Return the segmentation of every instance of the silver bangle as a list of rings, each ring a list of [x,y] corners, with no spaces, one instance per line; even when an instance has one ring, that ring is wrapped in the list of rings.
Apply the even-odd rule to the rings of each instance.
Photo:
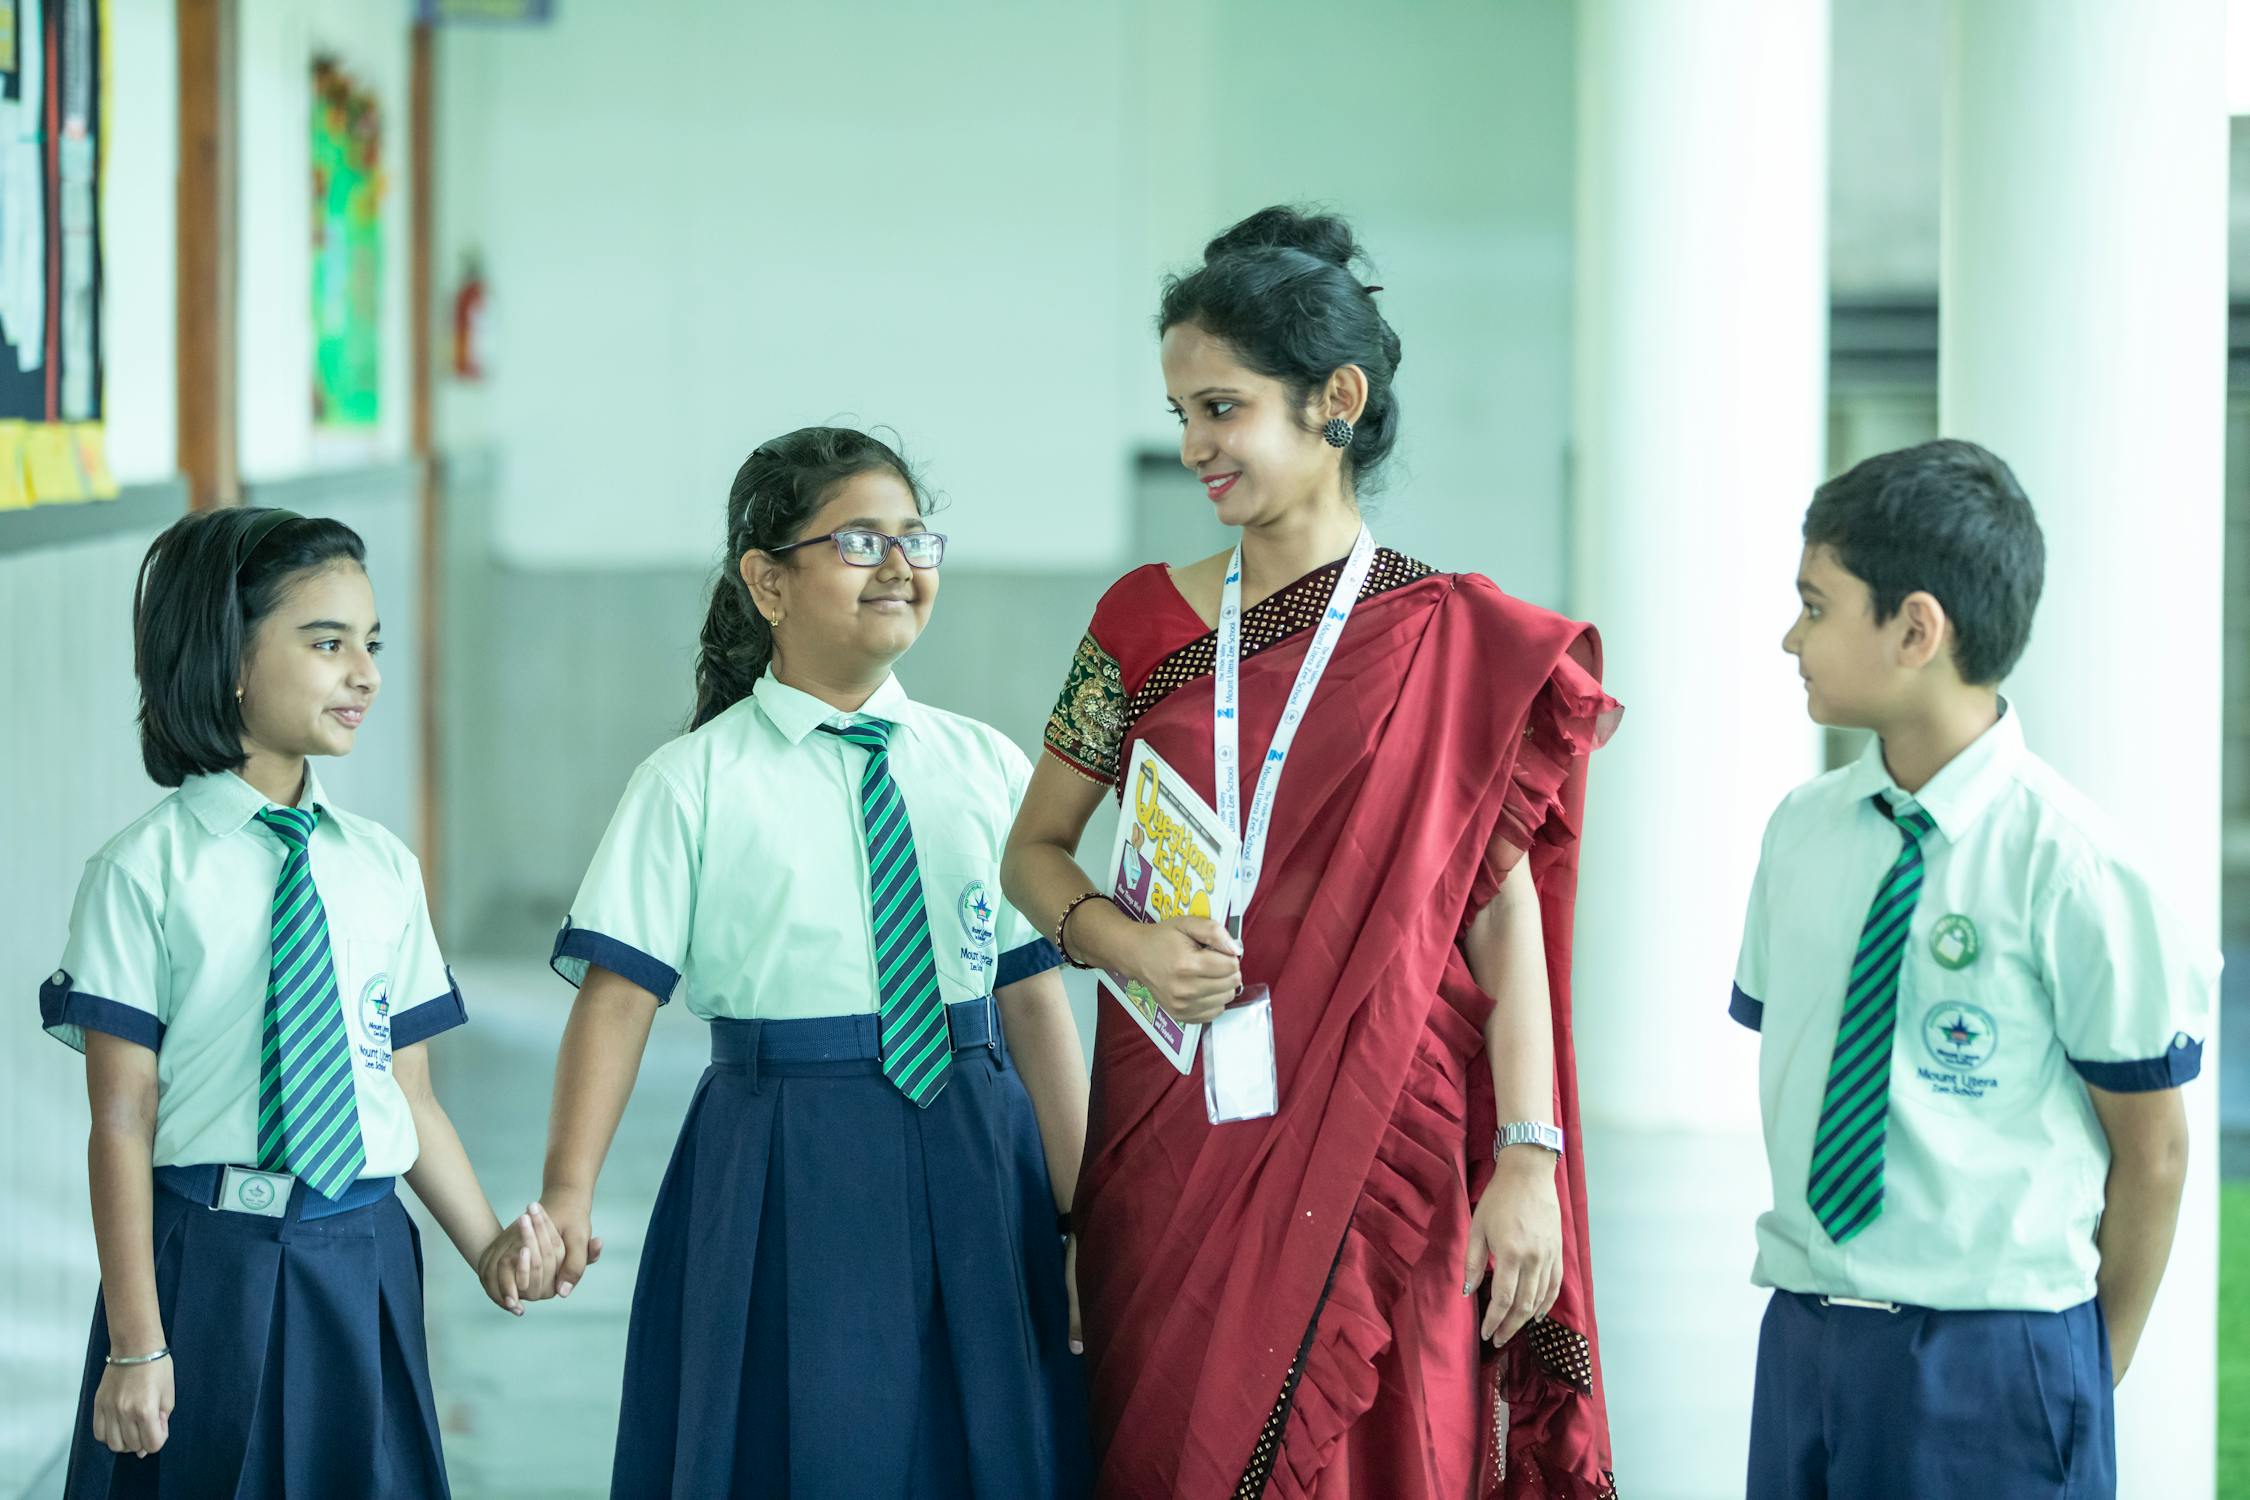
[[[150,1364],[168,1358],[171,1352],[167,1346],[149,1354],[134,1356],[105,1356],[105,1364],[115,1366],[137,1366]]]

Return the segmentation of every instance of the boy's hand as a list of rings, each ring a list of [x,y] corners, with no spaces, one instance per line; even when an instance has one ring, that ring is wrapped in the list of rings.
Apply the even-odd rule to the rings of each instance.
[[[92,1417],[92,1435],[114,1453],[144,1457],[161,1450],[168,1438],[168,1419],[174,1407],[173,1363],[169,1357],[146,1364],[106,1366],[96,1393]]]

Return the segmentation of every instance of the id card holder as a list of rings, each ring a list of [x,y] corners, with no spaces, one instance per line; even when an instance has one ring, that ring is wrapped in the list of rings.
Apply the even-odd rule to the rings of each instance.
[[[1207,1116],[1212,1125],[1272,1117],[1278,1109],[1278,1084],[1271,995],[1267,985],[1253,985],[1206,1026],[1202,1044]]]
[[[290,1174],[258,1171],[229,1165],[222,1169],[218,1209],[274,1218],[285,1217],[294,1180]]]

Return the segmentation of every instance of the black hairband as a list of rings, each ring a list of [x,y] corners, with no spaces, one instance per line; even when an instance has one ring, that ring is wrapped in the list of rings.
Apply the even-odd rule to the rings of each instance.
[[[238,576],[243,567],[272,532],[287,522],[302,519],[299,513],[276,507],[267,510],[238,536],[234,551],[233,570]]]

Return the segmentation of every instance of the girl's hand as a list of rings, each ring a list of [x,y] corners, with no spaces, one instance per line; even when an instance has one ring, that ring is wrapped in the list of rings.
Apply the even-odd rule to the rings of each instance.
[[[168,1419],[174,1407],[173,1363],[169,1357],[142,1365],[106,1366],[95,1396],[92,1418],[93,1437],[116,1454],[130,1453],[143,1458],[162,1449],[168,1437]]]
[[[1479,1336],[1502,1346],[1528,1322],[1549,1312],[1560,1294],[1562,1274],[1560,1213],[1555,1182],[1556,1157],[1538,1146],[1524,1145],[1503,1149],[1492,1180],[1475,1209],[1468,1238],[1463,1295],[1473,1295],[1490,1265],[1493,1286]]]
[[[1211,1022],[1241,991],[1240,949],[1221,924],[1207,917],[1176,917],[1157,924],[1145,924],[1134,936],[1129,975],[1147,987],[1159,1006],[1183,1025]]]
[[[562,1245],[561,1260],[556,1270],[555,1295],[567,1298],[584,1275],[586,1268],[598,1262],[602,1252],[602,1241],[592,1235],[590,1223],[590,1195],[556,1190],[551,1186],[543,1192],[544,1213],[558,1233]]]
[[[563,1261],[564,1247],[560,1232],[539,1201],[528,1206],[524,1217],[533,1229],[536,1251],[528,1280],[519,1280],[518,1293],[521,1301],[545,1300],[555,1296],[559,1270]]]
[[[484,1288],[494,1303],[519,1318],[523,1313],[523,1302],[536,1285],[542,1256],[537,1229],[528,1211],[499,1232],[479,1255],[475,1269]]]

